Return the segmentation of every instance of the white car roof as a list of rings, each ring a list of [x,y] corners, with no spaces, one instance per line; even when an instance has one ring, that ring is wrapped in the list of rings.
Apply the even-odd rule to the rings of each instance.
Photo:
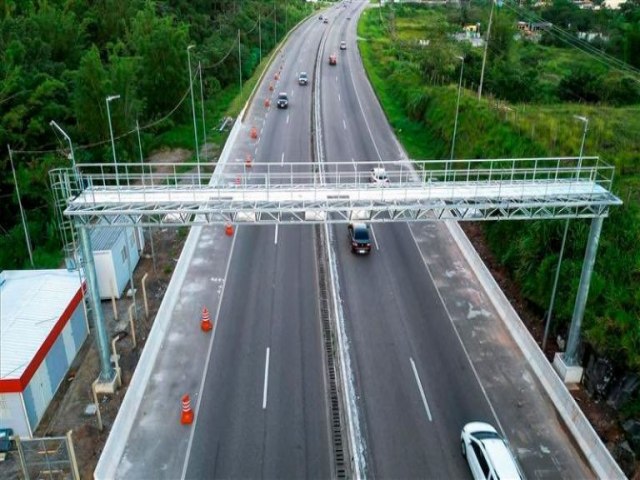
[[[512,454],[503,440],[497,438],[495,439],[488,439],[482,440],[482,442],[494,468],[500,480],[521,479],[521,475]]]

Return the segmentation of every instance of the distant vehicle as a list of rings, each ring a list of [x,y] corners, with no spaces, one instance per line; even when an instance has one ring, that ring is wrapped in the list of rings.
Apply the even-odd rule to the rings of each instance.
[[[288,108],[288,96],[286,92],[281,92],[278,94],[277,103],[277,107],[285,109]]]
[[[332,65],[337,65],[337,56],[335,53],[331,53],[329,57],[329,64]]]
[[[368,226],[364,223],[350,223],[348,226],[348,234],[351,246],[352,253],[361,254],[369,254],[371,250],[371,244]]]
[[[346,50],[347,46],[346,41],[341,41],[340,44],[340,49],[342,50]]]
[[[329,20],[326,16],[323,20],[323,23],[328,24],[329,22]]]
[[[465,425],[462,430],[461,437],[461,448],[462,454],[467,460],[474,480],[498,479],[503,480],[524,480],[524,476],[506,442],[490,424],[479,422],[473,422]]]
[[[319,17],[319,20],[323,20],[323,16],[321,14]]]
[[[306,72],[300,72],[298,77],[298,81],[299,85],[307,85],[308,83],[308,77]]]
[[[352,18],[349,16],[345,18],[347,19],[345,20],[349,20]]]
[[[386,172],[385,168],[374,168],[370,170],[369,181],[378,185],[387,186],[390,182]]]

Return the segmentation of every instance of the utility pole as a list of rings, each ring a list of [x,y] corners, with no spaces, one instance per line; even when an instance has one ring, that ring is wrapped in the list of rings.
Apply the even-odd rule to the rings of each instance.
[[[491,0],[491,6],[490,15],[486,38],[481,71],[481,75],[478,92],[478,98],[480,101],[482,94],[483,83],[487,54],[489,41],[492,22],[492,18],[494,9],[495,1]]]
[[[9,145],[7,145],[10,162],[14,181],[15,185],[19,208],[26,241],[26,245],[28,253],[30,259],[31,267],[34,268],[33,256],[30,238],[27,225],[25,213],[21,202],[21,198],[16,174],[12,157],[12,153],[11,149]]]

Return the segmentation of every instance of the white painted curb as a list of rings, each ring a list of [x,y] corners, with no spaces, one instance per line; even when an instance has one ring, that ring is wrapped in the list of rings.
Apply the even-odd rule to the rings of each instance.
[[[495,280],[475,249],[456,221],[446,221],[448,229],[474,272],[483,285],[485,290],[498,313],[516,342],[565,423],[597,476],[603,479],[625,479],[626,477],[584,414],[550,364]]]

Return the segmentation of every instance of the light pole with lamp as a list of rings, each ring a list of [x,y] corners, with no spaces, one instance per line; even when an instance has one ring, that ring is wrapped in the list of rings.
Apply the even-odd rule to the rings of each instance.
[[[199,154],[199,150],[197,134],[197,128],[195,108],[195,104],[193,88],[193,82],[191,66],[190,55],[190,50],[196,46],[192,44],[187,47],[189,77],[190,93],[191,97],[192,111],[194,130],[195,151],[196,155],[196,160],[198,164],[198,171],[200,161]]]
[[[454,157],[455,143],[456,139],[458,119],[459,109],[461,94],[462,81],[464,68],[464,57],[460,56],[456,56],[457,59],[461,60],[461,66],[458,91],[456,107],[453,135],[451,149],[450,157],[450,161],[452,161]],[[445,182],[447,177],[449,168],[449,162],[446,167],[445,174]]]
[[[542,344],[542,350],[544,351],[546,346],[555,300],[560,271],[564,253],[570,220],[568,218],[565,223],[558,263],[555,274],[550,301],[550,303],[547,314]],[[584,122],[585,126],[584,127],[582,140],[579,155],[579,165],[577,175],[578,177],[582,161],[584,147],[588,123],[588,117],[574,115],[574,118]]]
[[[579,179],[580,175],[580,171],[582,167],[583,153],[586,137],[588,129],[589,119],[584,116],[574,115],[574,118],[583,122],[584,124],[583,134],[581,144],[578,162],[578,168],[576,174],[576,179]]]
[[[110,131],[110,135],[112,147],[113,160],[114,164],[116,184],[119,188],[119,178],[115,146],[112,124],[110,113],[110,102],[113,100],[119,99],[121,95],[112,95],[106,97],[106,103],[108,118],[108,122]]]

